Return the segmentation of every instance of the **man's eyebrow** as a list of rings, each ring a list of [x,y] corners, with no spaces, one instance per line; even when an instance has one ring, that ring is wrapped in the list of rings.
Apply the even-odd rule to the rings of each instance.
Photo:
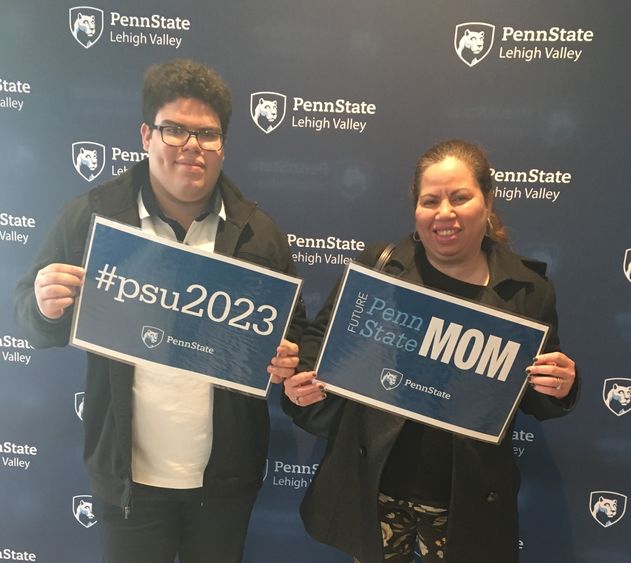
[[[167,119],[164,119],[162,125],[177,126],[188,130],[188,127],[176,121],[171,120]],[[203,127],[199,129],[195,129],[192,131],[210,131],[218,133],[222,133],[221,129],[213,126],[209,126],[207,127]]]

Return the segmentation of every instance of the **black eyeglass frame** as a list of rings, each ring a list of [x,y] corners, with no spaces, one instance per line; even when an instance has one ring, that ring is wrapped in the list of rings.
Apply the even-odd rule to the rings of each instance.
[[[195,137],[198,144],[201,149],[210,152],[218,152],[224,147],[225,137],[223,133],[212,129],[203,129],[195,131],[186,128],[180,125],[168,124],[164,125],[148,124],[151,130],[159,130],[162,142],[168,146],[177,147],[181,147],[186,145],[192,136]],[[187,136],[183,143],[177,144],[173,144],[164,140],[164,129],[168,128],[175,128],[186,132]],[[199,140],[199,133],[211,132],[219,136],[220,142],[220,146],[215,149],[207,149],[202,146]]]

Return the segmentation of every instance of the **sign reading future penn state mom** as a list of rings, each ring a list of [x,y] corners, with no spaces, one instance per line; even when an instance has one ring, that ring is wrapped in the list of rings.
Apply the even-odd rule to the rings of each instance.
[[[548,334],[547,325],[397,279],[351,262],[346,269],[316,367],[317,372],[329,391],[375,407],[447,430],[496,444],[502,439],[527,385],[525,369],[542,349]]]
[[[136,228],[95,216],[86,247],[84,266],[86,270],[84,284],[76,304],[70,343],[78,347],[132,364],[146,364],[165,371],[166,376],[195,373],[218,385],[261,397],[267,396],[270,381],[266,368],[287,330],[303,281],[252,264],[149,235]]]

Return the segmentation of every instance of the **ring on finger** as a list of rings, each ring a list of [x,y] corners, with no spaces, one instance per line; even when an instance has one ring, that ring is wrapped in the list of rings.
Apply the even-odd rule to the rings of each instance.
[[[295,402],[299,407],[300,405],[300,396],[296,396],[295,398]]]
[[[563,379],[559,377],[557,377],[557,384],[555,388],[556,390],[560,390],[561,388],[563,383]]]

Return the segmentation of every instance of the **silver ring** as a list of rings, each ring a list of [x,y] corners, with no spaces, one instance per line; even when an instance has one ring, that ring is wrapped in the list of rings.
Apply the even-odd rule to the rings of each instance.
[[[556,390],[560,390],[562,386],[563,382],[562,378],[558,377],[557,380],[558,382],[556,387],[555,388]]]
[[[300,398],[301,397],[297,396],[295,398],[295,402],[299,407],[300,405]]]

